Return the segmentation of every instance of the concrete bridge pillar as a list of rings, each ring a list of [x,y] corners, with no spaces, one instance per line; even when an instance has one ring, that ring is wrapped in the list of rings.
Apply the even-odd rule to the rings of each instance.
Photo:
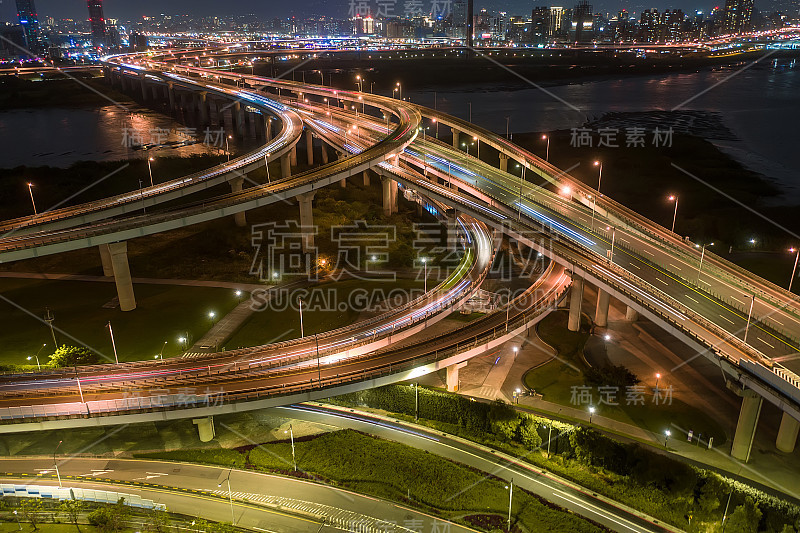
[[[152,97],[154,101],[158,101],[160,99],[159,90],[159,86],[153,83],[152,88]]]
[[[209,124],[208,101],[208,97],[206,91],[197,93],[197,104],[199,109],[200,117],[200,123],[204,126]]]
[[[281,177],[286,178],[291,176],[290,154],[286,153],[280,156],[281,170]]]
[[[266,117],[266,140],[268,141],[272,139],[273,135],[272,130],[272,126],[273,118],[271,117]]]
[[[446,368],[446,384],[448,392],[457,392],[459,389],[459,369],[464,367],[468,364],[466,362],[462,362],[451,365]]]
[[[569,331],[577,332],[580,328],[581,318],[581,309],[583,297],[584,285],[584,280],[580,277],[576,275],[573,275],[572,280],[569,311],[568,328]]]
[[[602,289],[598,288],[597,305],[596,311],[595,324],[600,327],[608,327],[608,318],[610,299],[610,294]]]
[[[236,193],[243,191],[244,176],[237,176],[228,181],[231,187],[231,192]],[[234,214],[234,218],[236,226],[241,227],[245,227],[247,223],[246,218],[246,211],[242,211]]]
[[[103,271],[103,275],[106,277],[113,277],[114,275],[113,267],[109,250],[107,244],[102,244],[98,246],[100,254]]]
[[[396,196],[397,184],[392,178],[382,177],[382,193],[384,214],[388,216],[397,212],[398,208],[397,203],[397,194]]]
[[[363,170],[363,184],[366,188],[370,186],[370,177],[369,170],[365,170],[364,172]]]
[[[639,314],[636,310],[628,306],[626,310],[626,320],[630,322],[634,322],[638,320]]]
[[[176,107],[175,96],[174,83],[170,82],[167,85],[167,94],[169,101],[169,108],[171,112],[174,112]]]
[[[460,132],[454,128],[452,128],[453,148],[457,149],[456,150],[460,149]]]
[[[778,450],[787,453],[792,453],[795,448],[800,428],[800,422],[783,411],[776,441],[776,446]]]
[[[312,203],[316,192],[309,192],[297,196],[300,212],[300,223],[303,234],[302,244],[304,252],[310,252],[314,246],[313,214]]]
[[[508,172],[508,168],[509,156],[502,153],[500,153],[499,156],[500,166],[500,170],[503,172]]]
[[[731,456],[743,462],[748,462],[750,457],[752,446],[756,431],[758,421],[763,400],[758,394],[751,390],[746,389],[739,394],[742,396],[742,403],[738,420],[732,445]]]
[[[146,101],[147,99],[148,101],[147,84],[144,73],[139,76],[141,87],[142,99]]]
[[[237,136],[241,138],[244,136],[244,112],[241,103],[237,101],[238,102],[234,102],[232,109],[233,119]]]
[[[107,245],[111,260],[120,307],[121,311],[130,311],[136,309],[136,303],[128,261],[127,252],[127,241],[112,243]]]
[[[309,166],[314,166],[314,156],[313,135],[311,129],[307,128],[306,131],[306,142],[307,162]]]
[[[178,96],[179,107],[182,113],[186,114],[187,108],[186,101],[187,95],[185,91],[179,91]]]
[[[193,419],[192,421],[197,427],[200,441],[205,443],[206,442],[210,442],[215,436],[215,430],[212,416],[207,416],[209,417]]]
[[[297,146],[298,145],[294,144],[291,149],[290,152],[290,163],[292,167],[296,167],[298,164],[297,150]]]

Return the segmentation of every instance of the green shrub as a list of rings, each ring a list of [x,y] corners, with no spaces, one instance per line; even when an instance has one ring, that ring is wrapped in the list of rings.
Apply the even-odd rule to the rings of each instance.
[[[56,349],[49,359],[49,365],[56,367],[64,367],[89,365],[98,363],[99,359],[97,353],[83,347],[79,347],[64,345]]]

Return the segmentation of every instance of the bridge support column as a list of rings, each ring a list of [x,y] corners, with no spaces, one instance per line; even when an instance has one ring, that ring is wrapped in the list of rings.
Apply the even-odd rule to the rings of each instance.
[[[453,146],[456,150],[460,150],[460,135],[459,131],[453,128],[452,130]]]
[[[192,421],[194,425],[196,425],[198,430],[199,438],[201,442],[210,442],[215,436],[215,430],[212,416],[194,419]]]
[[[388,216],[397,212],[397,194],[396,196],[397,184],[392,178],[382,177],[382,193],[384,214]]]
[[[464,367],[467,363],[465,362],[449,365],[446,369],[446,384],[448,392],[457,392],[459,389],[459,369]]]
[[[171,82],[167,84],[167,90],[169,102],[169,108],[171,112],[174,112],[176,107],[175,96],[174,84]]]
[[[297,146],[298,145],[294,144],[291,149],[290,152],[290,163],[292,167],[296,167],[298,165],[297,150]]]
[[[313,207],[312,203],[316,192],[311,192],[298,195],[297,198],[300,210],[300,224],[303,235],[302,243],[303,251],[307,253],[311,251],[314,246]]]
[[[107,244],[102,244],[98,246],[100,254],[103,271],[103,275],[106,277],[113,277],[114,275],[113,267],[110,253]]]
[[[572,280],[570,299],[568,326],[569,331],[577,332],[580,328],[581,318],[581,309],[583,297],[584,285],[584,281],[580,276],[573,275]]]
[[[610,299],[610,294],[602,289],[598,288],[597,304],[595,320],[595,324],[600,327],[608,327],[608,318]]]
[[[265,117],[266,123],[266,140],[268,141],[272,139],[272,124],[273,118],[271,117]]]
[[[500,170],[503,172],[508,172],[508,168],[509,156],[506,155],[501,153],[499,156],[500,166]]]
[[[209,121],[208,105],[207,94],[206,92],[198,92],[197,95],[197,103],[199,111],[200,123],[204,126],[208,125]]]
[[[107,245],[111,260],[120,307],[121,311],[130,311],[136,309],[136,303],[128,261],[127,252],[127,241],[112,243]]]
[[[237,193],[243,190],[244,176],[238,176],[233,178],[229,182],[230,186],[233,193]],[[246,218],[246,211],[234,213],[234,218],[236,226],[241,227],[245,227],[247,223]]]
[[[369,170],[365,170],[364,172],[363,170],[363,184],[366,188],[370,186],[370,177]]]
[[[785,412],[783,412],[781,422],[779,428],[776,443],[777,450],[787,453],[792,453],[795,448],[800,428],[800,422]]]
[[[322,163],[325,165],[329,163],[329,158],[328,149],[326,144],[324,140],[323,140],[321,144],[322,144],[321,149],[321,153]]]
[[[142,99],[146,101],[148,99],[147,88],[147,83],[143,74],[139,76],[141,87],[141,89]]]
[[[152,97],[154,101],[158,101],[160,97],[159,92],[159,88],[156,84],[152,84]]]
[[[233,121],[235,125],[236,134],[240,138],[244,136],[244,113],[240,102],[234,102],[232,109]]]
[[[628,306],[626,310],[626,319],[627,321],[634,322],[638,320],[639,314],[638,312],[629,306]]]
[[[747,389],[741,392],[742,402],[731,451],[731,456],[743,462],[748,462],[750,457],[752,446],[763,401],[761,397],[752,390]]]
[[[309,166],[314,166],[314,154],[313,135],[311,129],[306,128],[306,146],[307,162]]]
[[[284,178],[291,176],[290,154],[286,153],[280,156],[281,170],[281,177]]]

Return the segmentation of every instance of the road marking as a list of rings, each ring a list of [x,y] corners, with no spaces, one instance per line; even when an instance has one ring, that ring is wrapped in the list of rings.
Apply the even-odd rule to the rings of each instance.
[[[669,263],[669,265],[676,269],[681,270],[681,267],[678,266],[671,263]]]
[[[80,475],[83,477],[94,477],[113,472],[113,470],[101,470],[93,469],[92,468],[91,473]]]
[[[643,252],[648,254],[652,256],[653,256],[655,255],[651,252],[645,249],[644,248]]]
[[[146,476],[137,478],[133,478],[136,480],[142,480],[140,479],[148,480],[165,476],[169,475],[167,473],[153,472],[146,472]]]
[[[731,324],[735,324],[736,323],[726,317],[720,314],[719,316],[725,320],[731,323]]]
[[[631,267],[632,266],[636,268],[641,270],[641,267],[635,264],[636,263],[631,263]]]
[[[699,304],[700,302],[692,297],[688,295],[686,295],[686,299],[687,298]]]
[[[664,281],[659,278],[657,278],[655,279],[665,285],[669,286],[669,284],[668,283]]]
[[[774,349],[776,348],[772,345],[768,343],[759,337],[756,338],[761,341],[763,343],[770,347],[770,348]]]
[[[784,324],[773,317],[770,317],[771,320],[782,326],[784,326]]]
[[[710,283],[705,281],[706,280],[698,279],[699,284],[700,283],[703,283],[710,286],[711,285]]]
[[[631,242],[626,239],[620,237],[620,238],[617,239],[622,242],[630,243]]]
[[[742,304],[743,304],[745,303],[740,300],[732,296],[730,297],[733,301],[734,300]]]

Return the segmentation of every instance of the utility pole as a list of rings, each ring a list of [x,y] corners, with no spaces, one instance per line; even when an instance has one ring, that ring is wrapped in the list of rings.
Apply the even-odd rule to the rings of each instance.
[[[53,323],[54,317],[49,309],[50,308],[46,308],[46,312],[44,318],[44,320],[48,323],[54,343],[55,349],[58,349],[58,343],[55,336]]]

